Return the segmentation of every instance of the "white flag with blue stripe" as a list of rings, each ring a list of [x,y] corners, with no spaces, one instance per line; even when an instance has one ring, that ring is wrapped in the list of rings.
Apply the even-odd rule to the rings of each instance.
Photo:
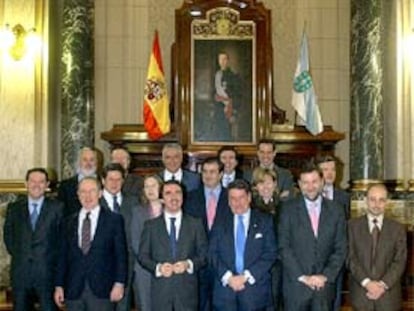
[[[306,34],[304,31],[301,43],[300,53],[297,65],[293,83],[292,105],[295,109],[299,118],[301,119],[306,128],[313,136],[323,132],[323,125],[312,80],[309,71],[309,66],[308,43]]]

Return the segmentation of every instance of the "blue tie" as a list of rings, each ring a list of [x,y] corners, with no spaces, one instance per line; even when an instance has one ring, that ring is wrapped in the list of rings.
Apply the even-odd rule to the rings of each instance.
[[[39,214],[37,208],[38,204],[36,203],[32,203],[32,207],[33,207],[32,211],[30,215],[30,220],[33,232],[35,229],[36,224]]]
[[[176,257],[176,229],[175,224],[176,218],[172,217],[170,219],[170,240],[171,254],[173,259],[177,258]]]
[[[113,209],[115,213],[120,213],[120,205],[118,204],[117,197],[115,194],[113,197]]]
[[[238,274],[242,274],[244,270],[244,253],[245,249],[246,235],[245,228],[243,220],[243,215],[239,215],[238,218],[236,232],[235,249],[236,261],[235,265],[236,267],[236,271]]]

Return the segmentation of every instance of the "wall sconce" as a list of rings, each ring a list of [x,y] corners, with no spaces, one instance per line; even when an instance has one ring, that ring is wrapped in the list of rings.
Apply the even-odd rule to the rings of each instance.
[[[11,28],[8,23],[6,26],[1,32],[1,36],[0,41],[2,41],[3,49],[8,51],[10,55],[14,60],[18,61],[22,59],[28,52],[33,51],[37,49],[40,43],[38,36],[36,36],[36,28],[31,28],[27,30],[20,24],[17,24]]]

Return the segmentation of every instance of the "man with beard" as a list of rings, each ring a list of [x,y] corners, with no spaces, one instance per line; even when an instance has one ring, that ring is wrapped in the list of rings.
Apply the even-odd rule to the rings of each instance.
[[[283,269],[283,285],[284,307],[286,311],[308,310],[317,311],[331,311],[335,295],[335,282],[346,258],[347,247],[346,236],[346,225],[344,211],[335,202],[322,197],[323,179],[322,174],[318,167],[308,163],[300,173],[299,184],[302,195],[283,204],[278,230],[279,236],[279,248]]]
[[[64,215],[66,216],[78,212],[81,208],[81,204],[78,198],[77,191],[78,187],[78,183],[85,177],[96,177],[97,165],[97,151],[89,147],[83,147],[79,153],[77,169],[77,174],[67,179],[61,181],[58,188],[58,193],[57,198],[65,204]]]

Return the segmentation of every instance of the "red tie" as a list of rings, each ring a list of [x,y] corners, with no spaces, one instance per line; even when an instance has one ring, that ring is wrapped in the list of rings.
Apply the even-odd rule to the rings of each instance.
[[[209,195],[208,201],[207,204],[207,219],[208,227],[210,230],[212,226],[215,218],[217,205],[217,201],[215,195],[213,191],[211,191]]]

